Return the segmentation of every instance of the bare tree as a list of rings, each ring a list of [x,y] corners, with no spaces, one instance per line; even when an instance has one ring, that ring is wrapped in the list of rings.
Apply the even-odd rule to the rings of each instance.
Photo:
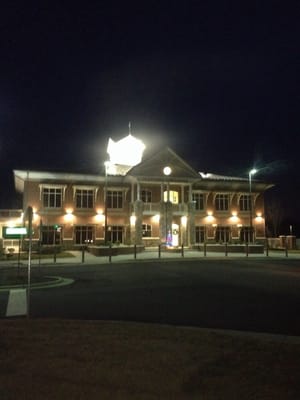
[[[272,198],[267,201],[265,205],[266,224],[267,234],[269,236],[278,237],[281,224],[282,224],[284,214],[284,210],[281,203],[280,199],[276,198]]]

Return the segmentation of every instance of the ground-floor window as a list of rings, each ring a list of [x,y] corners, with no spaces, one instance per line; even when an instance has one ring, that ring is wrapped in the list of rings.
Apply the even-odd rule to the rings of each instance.
[[[240,238],[241,242],[248,243],[253,241],[253,227],[252,229],[249,225],[248,227],[242,227],[240,233]]]
[[[196,243],[203,243],[205,240],[205,227],[203,226],[196,226],[195,229],[195,237]]]
[[[108,226],[107,237],[108,235],[108,241],[112,243],[118,243],[116,242],[122,243],[123,241],[123,226]]]
[[[217,227],[216,232],[215,238],[216,242],[228,242],[230,239],[230,227]]]
[[[61,239],[62,229],[61,227],[57,225],[45,226],[43,224],[41,231],[41,244],[44,245],[57,245],[61,243]]]
[[[142,236],[145,237],[151,237],[152,235],[152,226],[148,224],[142,224]]]
[[[93,240],[93,227],[91,226],[76,226],[75,229],[75,244],[82,244],[91,243]]]

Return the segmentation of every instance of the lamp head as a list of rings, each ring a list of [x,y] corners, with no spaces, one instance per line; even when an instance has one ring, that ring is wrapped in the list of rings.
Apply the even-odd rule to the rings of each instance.
[[[255,174],[257,171],[257,169],[253,168],[255,169],[251,169],[249,172],[249,174],[250,176]]]

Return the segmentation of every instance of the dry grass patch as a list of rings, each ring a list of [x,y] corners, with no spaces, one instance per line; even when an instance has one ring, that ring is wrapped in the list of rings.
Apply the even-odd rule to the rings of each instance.
[[[273,399],[293,399],[300,398],[300,341],[277,340],[270,337],[248,336],[200,329],[130,323],[89,321],[49,320],[2,320],[0,324],[0,400],[17,399],[137,399]]]

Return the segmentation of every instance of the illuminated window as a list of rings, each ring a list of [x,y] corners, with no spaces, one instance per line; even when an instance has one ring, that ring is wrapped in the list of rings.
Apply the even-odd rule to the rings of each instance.
[[[75,243],[78,244],[85,244],[93,241],[93,227],[89,226],[76,226],[75,229]]]
[[[145,237],[151,237],[152,235],[152,229],[151,225],[147,224],[142,224],[142,236]]]
[[[107,233],[108,237],[108,241],[112,243],[122,243],[123,241],[123,227],[121,226],[108,226],[108,230]]]
[[[62,188],[48,188],[44,187],[42,192],[43,206],[46,208],[61,208],[62,206]]]
[[[250,203],[251,205],[250,199],[250,195],[241,195],[239,201],[239,205],[240,211],[249,211],[250,209]]]
[[[230,228],[228,227],[217,227],[216,232],[215,238],[216,242],[228,242],[230,239]]]
[[[177,191],[174,191],[170,190],[169,193],[169,201],[174,204],[178,204],[179,200],[179,196]],[[167,202],[168,200],[168,191],[165,191],[164,194],[164,201]]]
[[[205,230],[204,226],[196,226],[195,229],[195,237],[196,243],[203,243],[205,240]]]
[[[195,201],[195,209],[198,210],[204,210],[204,194],[200,193],[192,193],[192,199],[194,203]]]
[[[219,211],[224,211],[229,209],[229,195],[227,194],[217,194],[215,200],[215,209]]]
[[[93,190],[77,189],[76,190],[75,194],[76,202],[76,208],[90,208],[90,209],[94,207],[94,192]]]
[[[149,190],[142,190],[141,193],[141,200],[146,203],[151,203],[152,201],[152,192]]]
[[[107,194],[107,207],[113,209],[122,209],[123,207],[123,192],[121,191],[108,191]]]

